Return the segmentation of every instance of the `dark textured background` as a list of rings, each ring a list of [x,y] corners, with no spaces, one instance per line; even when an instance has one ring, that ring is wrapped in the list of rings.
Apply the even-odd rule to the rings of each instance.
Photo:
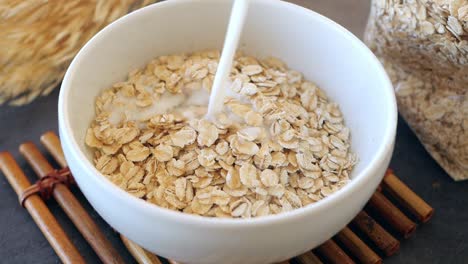
[[[391,166],[398,176],[435,208],[434,218],[428,223],[419,227],[413,237],[402,242],[400,253],[384,261],[389,263],[468,263],[468,181],[456,183],[433,161],[404,121],[400,119],[395,151]],[[58,258],[26,211],[19,206],[16,195],[4,177],[0,174],[0,263],[59,263]],[[20,156],[17,149],[22,142],[31,140],[39,144],[39,136],[47,130],[57,130],[57,91],[47,97],[40,98],[31,104],[23,107],[0,106],[0,151],[10,150],[30,178],[34,179],[35,175]],[[317,11],[333,19],[352,31],[361,37],[368,14],[369,3],[365,0],[291,0]],[[98,258],[54,200],[49,200],[47,204],[75,245],[89,263],[99,263]],[[85,207],[128,263],[135,263],[117,236],[89,205],[79,191],[75,187],[74,192]]]

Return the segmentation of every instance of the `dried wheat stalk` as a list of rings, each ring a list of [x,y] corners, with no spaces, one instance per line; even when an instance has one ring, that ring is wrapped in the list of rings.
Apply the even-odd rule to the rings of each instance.
[[[84,43],[88,40],[99,30],[112,21],[131,11],[155,1],[147,0],[30,0],[1,0],[0,5],[0,105],[7,102],[13,105],[20,105],[27,104],[40,95],[47,95],[55,88],[62,78],[71,60]]]

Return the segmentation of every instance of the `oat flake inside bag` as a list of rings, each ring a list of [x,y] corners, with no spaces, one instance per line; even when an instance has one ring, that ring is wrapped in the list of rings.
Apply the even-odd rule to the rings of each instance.
[[[365,37],[366,42],[381,60],[390,76],[394,85],[400,113],[410,125],[431,155],[446,171],[454,180],[461,180],[468,179],[468,102],[467,98],[468,82],[468,0],[373,0],[371,12]]]

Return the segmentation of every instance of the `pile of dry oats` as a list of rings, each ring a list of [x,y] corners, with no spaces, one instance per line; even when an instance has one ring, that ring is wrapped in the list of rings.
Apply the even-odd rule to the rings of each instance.
[[[144,69],[131,72],[127,81],[116,84],[102,93],[96,100],[96,116],[87,132],[86,144],[95,150],[94,162],[98,170],[121,188],[135,196],[162,207],[205,216],[218,217],[246,218],[286,212],[316,202],[337,191],[350,181],[349,175],[356,161],[356,156],[350,152],[350,135],[337,104],[329,102],[324,92],[311,82],[304,80],[302,74],[288,69],[284,63],[274,57],[263,60],[237,54],[231,75],[230,95],[225,102],[225,109],[212,122],[203,118],[207,108],[207,101],[220,55],[218,51],[205,51],[186,55],[161,56],[150,62]]]
[[[468,0],[373,0],[371,13],[366,34],[366,42],[380,58],[387,70],[393,82],[398,101],[399,111],[410,125],[431,155],[456,180],[468,179],[468,33]]]

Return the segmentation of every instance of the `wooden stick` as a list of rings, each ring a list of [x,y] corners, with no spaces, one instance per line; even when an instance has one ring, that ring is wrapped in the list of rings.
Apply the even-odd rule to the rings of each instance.
[[[354,264],[355,262],[337,245],[334,241],[330,239],[321,245],[316,248],[316,251],[328,261],[331,263],[336,264]]]
[[[60,259],[64,263],[70,264],[79,263],[86,263],[66,234],[62,229],[41,198],[37,195],[31,195],[23,204]],[[0,153],[0,168],[19,197],[31,184],[9,152]]]
[[[373,241],[378,248],[384,252],[386,256],[390,256],[394,254],[398,251],[400,243],[390,234],[372,218],[364,211],[361,211],[354,219],[352,222],[355,225]]]
[[[54,132],[50,131],[41,136],[41,141],[42,143],[48,151],[59,164],[63,168],[68,166],[64,156],[58,136]],[[132,241],[128,239],[121,235],[121,239],[128,250],[136,260],[139,263],[152,263],[150,262],[145,262],[149,259],[145,258],[148,257],[154,261],[153,263],[161,263],[157,256],[149,252],[148,252]],[[134,252],[146,252],[146,255],[140,254],[134,254]]]
[[[386,174],[383,180],[382,184],[383,188],[387,191],[396,199],[406,208],[413,214],[423,223],[429,221],[432,216],[434,211],[432,207],[427,204],[424,200],[415,193],[394,174],[393,171],[389,169]]]
[[[335,238],[344,245],[346,249],[354,255],[361,263],[366,264],[378,264],[382,263],[382,259],[370,248],[352,231],[347,227],[346,227],[336,235]]]
[[[383,217],[387,223],[398,232],[405,238],[407,238],[413,234],[416,229],[416,224],[412,221],[404,214],[390,201],[380,192],[375,192],[369,201],[367,205],[369,209],[373,211],[377,214]]]
[[[60,141],[57,135],[52,131],[49,131],[45,133],[40,138],[41,142],[57,163],[63,168],[68,167],[61,145]]]
[[[57,184],[53,191],[53,196],[86,240],[92,247],[103,263],[124,263],[124,261],[103,234],[79,202],[65,185],[61,184]],[[21,153],[25,158],[39,177],[44,177],[52,171],[54,170],[45,158],[33,143],[29,142],[20,145],[19,149]]]
[[[323,264],[323,263],[315,254],[310,251],[307,252],[295,258],[297,261],[298,262],[302,264]]]
[[[122,241],[131,254],[139,264],[161,264],[160,260],[153,254],[147,251],[140,247],[135,243],[131,241],[125,237],[121,235],[120,236]]]

